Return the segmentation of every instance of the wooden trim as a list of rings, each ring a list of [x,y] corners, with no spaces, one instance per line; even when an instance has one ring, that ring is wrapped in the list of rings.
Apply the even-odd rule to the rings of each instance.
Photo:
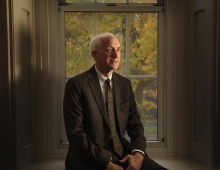
[[[216,168],[220,168],[220,161],[219,163],[220,157],[220,133],[220,113],[219,115],[220,109],[220,2],[219,0],[215,0],[214,2],[214,6],[216,7],[214,12],[215,26],[215,37],[214,35],[215,41],[215,48],[214,46],[215,52],[215,85],[214,90],[215,88],[214,103],[214,107],[213,126],[213,168],[218,169]]]

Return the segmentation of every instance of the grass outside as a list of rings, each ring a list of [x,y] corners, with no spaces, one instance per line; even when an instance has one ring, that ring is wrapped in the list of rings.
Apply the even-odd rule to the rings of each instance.
[[[157,140],[157,127],[144,127],[144,134],[147,140]]]

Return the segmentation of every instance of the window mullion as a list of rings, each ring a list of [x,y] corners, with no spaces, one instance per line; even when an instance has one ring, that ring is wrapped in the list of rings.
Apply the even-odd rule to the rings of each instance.
[[[126,57],[125,55],[126,59],[126,77],[128,77],[129,79],[130,75],[130,70],[129,72],[130,68],[130,47],[129,49],[130,45],[130,41],[127,40],[130,40],[130,33],[129,35],[130,31],[130,14],[128,13],[126,13]]]
[[[60,29],[59,40],[60,38],[60,43],[59,56],[64,56],[61,54],[65,54],[65,34],[63,34],[65,31],[65,18],[64,20],[65,11],[60,11],[59,21]],[[65,127],[62,114],[60,116],[60,131],[58,132],[60,135],[60,143],[64,143],[66,142],[66,138]],[[66,73],[65,67],[61,67],[66,65],[65,62],[66,62],[64,57],[60,57],[59,59],[60,59],[61,70],[60,73],[61,77],[65,77]],[[60,92],[62,96],[62,94],[64,90],[65,86],[65,85],[62,81],[61,86]],[[63,113],[62,110],[62,101],[60,104],[61,107],[59,108],[61,113]]]
[[[165,93],[164,88],[164,84],[163,84],[166,79],[165,80],[164,69],[164,46],[163,42],[164,34],[163,32],[164,28],[164,17],[163,12],[159,12],[158,15],[158,75],[160,75],[160,77],[158,80],[158,114],[159,112],[158,121],[158,139],[159,141],[163,141],[164,138],[166,138],[165,133],[164,133],[166,130],[164,119],[164,115],[166,114],[164,110],[164,95]],[[164,114],[161,114],[162,113]]]
[[[98,27],[97,16],[97,12],[94,12],[94,35],[97,35],[98,31]]]

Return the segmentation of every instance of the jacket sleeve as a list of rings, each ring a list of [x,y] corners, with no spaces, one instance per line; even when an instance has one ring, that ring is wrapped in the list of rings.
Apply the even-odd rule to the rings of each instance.
[[[146,151],[146,139],[144,136],[144,130],[142,122],[141,122],[139,113],[137,109],[136,103],[133,90],[132,89],[131,83],[129,80],[129,85],[127,85],[129,93],[127,91],[127,97],[129,105],[128,109],[129,115],[127,125],[127,133],[130,138],[130,142],[131,150],[140,150],[144,152],[146,156],[146,154],[145,149]]]

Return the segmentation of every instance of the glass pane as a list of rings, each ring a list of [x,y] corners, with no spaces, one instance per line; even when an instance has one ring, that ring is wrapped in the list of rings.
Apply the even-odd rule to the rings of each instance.
[[[157,55],[158,51],[157,44],[157,35],[158,15],[157,13],[132,13],[130,17],[130,74],[133,75],[157,75]]]
[[[141,80],[133,79],[131,81],[135,96],[136,101],[138,108],[139,113],[141,117],[142,122],[144,126],[145,131],[144,131],[146,139],[149,141],[152,140],[157,140],[157,128],[158,130],[157,123],[157,114],[158,116],[157,103],[158,99],[157,94],[157,80],[153,80],[145,79]]]
[[[67,76],[71,76],[76,75],[90,68],[94,63],[94,61],[89,51],[89,44],[94,35],[94,20],[93,13],[89,12],[65,12],[65,40],[66,52],[65,50],[66,56],[66,74]]]

